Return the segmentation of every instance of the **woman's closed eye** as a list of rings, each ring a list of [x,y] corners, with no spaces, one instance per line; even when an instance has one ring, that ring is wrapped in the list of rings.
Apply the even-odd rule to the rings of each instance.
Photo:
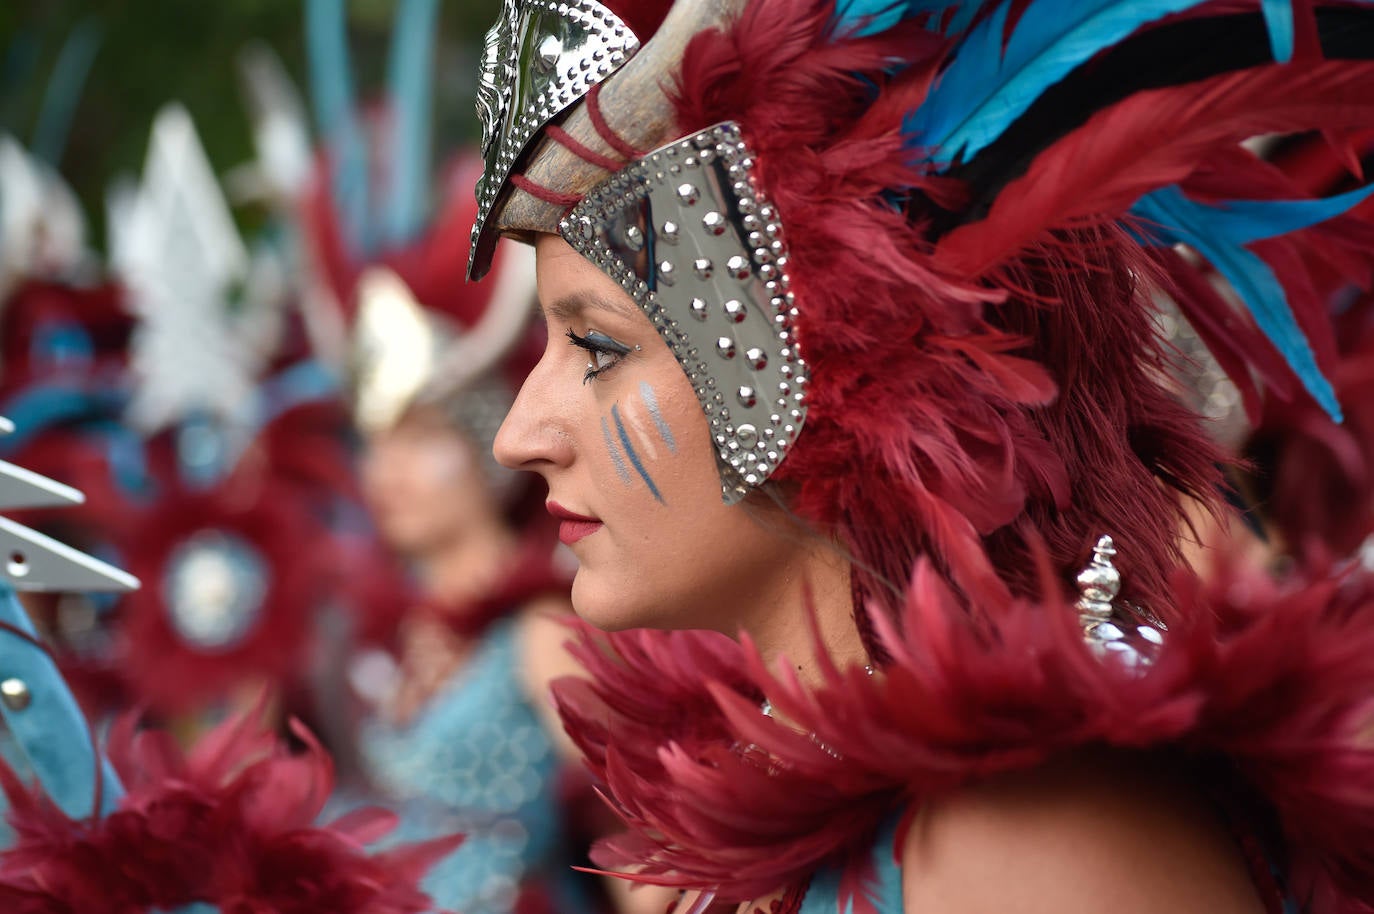
[[[633,347],[628,346],[598,331],[591,330],[584,336],[580,336],[570,328],[566,335],[572,345],[586,351],[592,355],[583,378],[584,383],[593,380],[612,368],[626,355],[630,353]]]

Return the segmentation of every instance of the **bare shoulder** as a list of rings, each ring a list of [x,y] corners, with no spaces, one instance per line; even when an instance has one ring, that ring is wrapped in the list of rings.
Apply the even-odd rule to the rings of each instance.
[[[1006,914],[1067,914],[1109,911],[1113,914],[1160,914],[1183,911],[1205,911],[1217,914],[1261,914],[1263,908],[1241,856],[1228,832],[1183,779],[1146,760],[1102,753],[1059,761],[1038,769],[999,777],[927,806],[910,826],[903,850],[903,894],[905,911],[951,914],[997,911]]]

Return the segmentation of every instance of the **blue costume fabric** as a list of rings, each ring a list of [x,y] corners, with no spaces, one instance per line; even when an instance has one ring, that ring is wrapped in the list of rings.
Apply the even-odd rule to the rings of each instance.
[[[875,837],[870,853],[873,881],[865,886],[877,914],[903,914],[902,874],[894,853],[901,816],[893,815]],[[841,906],[841,884],[843,873],[842,867],[832,866],[819,871],[813,876],[797,914],[852,914],[853,904],[850,898]]]
[[[361,751],[373,780],[403,819],[393,839],[414,840],[460,831],[467,835],[464,845],[432,869],[422,885],[439,906],[473,914],[504,914],[511,911],[522,883],[532,875],[571,876],[566,861],[554,862],[561,833],[556,781],[559,764],[552,741],[526,698],[520,681],[515,621],[507,618],[490,626],[471,659],[402,727],[376,720],[364,727]]]

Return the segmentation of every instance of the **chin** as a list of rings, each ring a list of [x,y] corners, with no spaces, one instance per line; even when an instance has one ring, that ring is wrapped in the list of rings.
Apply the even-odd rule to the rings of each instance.
[[[596,579],[585,567],[580,568],[574,578],[571,590],[571,603],[578,617],[598,629],[612,632],[635,628],[656,627],[665,627],[660,620],[649,618],[654,614],[646,612],[636,599],[628,598],[623,588],[611,587]]]
[[[624,619],[623,604],[618,606],[619,601],[608,599],[603,589],[588,581],[588,574],[585,567],[580,567],[574,577],[570,594],[570,600],[575,614],[584,621],[597,628],[607,631],[617,631],[636,626],[626,623]]]
[[[571,603],[577,616],[594,627],[607,632],[614,632],[642,628],[672,630],[715,628],[698,612],[700,604],[694,600],[670,599],[674,592],[671,588],[657,595],[644,593],[642,589],[609,583],[588,572],[584,566],[577,571],[571,590]],[[733,636],[734,630],[724,632]]]

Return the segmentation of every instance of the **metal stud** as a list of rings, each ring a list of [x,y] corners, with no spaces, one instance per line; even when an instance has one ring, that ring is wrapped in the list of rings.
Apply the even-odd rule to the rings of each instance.
[[[27,684],[19,678],[11,677],[0,682],[0,699],[9,710],[16,711],[23,711],[32,704],[32,694]]]
[[[638,226],[630,225],[625,232],[627,246],[632,250],[637,252],[643,249],[644,245],[644,234]]]
[[[669,145],[626,167],[588,194],[571,218],[589,218],[594,228],[592,240],[569,239],[577,249],[632,295],[682,366],[704,409],[723,464],[722,493],[731,504],[768,478],[800,429],[806,408],[799,405],[800,384],[790,386],[807,372],[795,351],[785,268],[785,247],[777,239],[776,213],[753,183],[753,161],[734,127],[722,125]],[[631,257],[624,240],[632,226],[640,229],[643,250],[650,248],[653,228],[664,249],[647,263]],[[636,222],[646,203],[659,215],[650,227]],[[710,163],[709,181],[686,172]],[[674,266],[697,279],[693,282],[676,281]],[[684,243],[692,253],[670,253],[670,246]],[[718,360],[701,356],[714,345]],[[730,330],[717,323],[723,316]]]

